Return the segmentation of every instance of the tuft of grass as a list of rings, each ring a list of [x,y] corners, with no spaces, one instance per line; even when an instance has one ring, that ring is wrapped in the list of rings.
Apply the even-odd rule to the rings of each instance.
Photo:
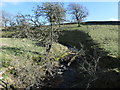
[[[0,69],[3,67],[7,68],[9,66],[12,59],[11,55],[10,55],[6,53],[0,52]],[[1,51],[2,51],[2,50],[1,49]]]

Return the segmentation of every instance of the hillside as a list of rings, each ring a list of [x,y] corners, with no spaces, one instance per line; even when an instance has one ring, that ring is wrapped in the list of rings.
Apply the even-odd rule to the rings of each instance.
[[[62,25],[60,26],[60,30],[61,34],[59,35],[58,42],[54,42],[49,55],[46,58],[45,48],[45,47],[38,44],[38,42],[30,40],[31,39],[25,38],[12,38],[12,34],[13,36],[16,31],[8,30],[3,30],[0,34],[3,36],[0,38],[1,44],[0,42],[1,51],[0,56],[1,60],[0,60],[2,65],[1,68],[3,80],[11,85],[15,87],[27,87],[34,84],[36,85],[36,83],[41,87],[54,87],[52,88],[61,87],[65,87],[70,88],[74,87],[85,88],[89,80],[95,79],[93,83],[91,85],[93,88],[95,83],[97,83],[100,85],[95,85],[96,87],[117,87],[120,85],[118,80],[120,79],[118,76],[120,75],[120,64],[118,52],[118,26],[116,25],[81,25],[81,27],[77,27],[77,24],[71,24],[69,25]],[[80,68],[82,63],[86,64],[88,67],[86,68],[87,72]],[[43,79],[44,83],[40,81],[36,82],[36,78],[40,79],[41,80]],[[96,70],[96,71],[92,70],[94,71],[89,72],[90,67]],[[103,82],[110,82],[108,85],[103,83]],[[114,81],[109,78],[113,78],[114,76]],[[98,67],[97,69],[96,63],[98,63]],[[95,76],[91,79],[91,75]],[[96,60],[100,60],[101,61],[97,62],[96,61]],[[117,77],[115,73],[119,74],[118,75]],[[41,84],[42,83],[45,85],[41,86]],[[112,83],[116,83],[112,86]],[[101,80],[102,77],[106,77],[102,79]],[[44,80],[42,77],[45,77]],[[97,81],[96,79],[95,77],[97,77]],[[100,67],[100,72],[99,70]],[[86,77],[83,76],[85,75]]]

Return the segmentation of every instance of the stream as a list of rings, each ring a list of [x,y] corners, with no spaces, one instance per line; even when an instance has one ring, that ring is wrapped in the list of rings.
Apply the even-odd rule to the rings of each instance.
[[[76,62],[77,58],[74,62],[72,62],[70,66],[67,66],[65,63],[61,65],[65,67],[59,71],[63,72],[59,74],[54,77],[55,78],[50,79],[49,84],[50,84],[50,88],[72,88],[74,84],[77,84],[75,83],[80,81],[79,80],[77,77],[77,73],[78,75],[77,69],[79,66],[80,65]]]

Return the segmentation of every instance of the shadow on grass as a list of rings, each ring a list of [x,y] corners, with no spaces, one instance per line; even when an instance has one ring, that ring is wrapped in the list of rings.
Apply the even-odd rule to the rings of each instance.
[[[18,55],[23,54],[29,52],[34,54],[38,54],[40,53],[31,51],[27,50],[24,50],[20,48],[14,47],[4,47],[6,46],[0,48],[3,50],[7,50],[6,51],[11,53],[12,54]]]
[[[96,57],[95,53],[96,54],[101,57],[99,64],[100,69],[103,70],[107,70],[116,68],[120,68],[120,60],[119,62],[118,58],[114,58],[109,56],[108,55],[109,52],[104,51],[102,48],[99,48],[99,44],[94,41],[88,34],[82,31],[78,30],[74,30],[70,31],[62,31],[63,34],[59,36],[59,40],[58,41],[59,43],[64,45],[68,47],[74,47],[78,49],[84,48],[86,54],[87,60],[93,60],[88,56],[90,55],[94,57]],[[86,75],[81,74],[79,70],[79,64],[75,63],[72,62],[71,66],[69,67],[68,68],[63,74],[59,76],[59,75],[50,80],[48,85],[50,84],[52,88],[73,88],[86,88],[86,83],[88,82],[88,78],[84,77]],[[95,86],[97,89],[100,85],[101,87],[99,88],[110,87],[118,87],[120,82],[116,80],[120,79],[120,73],[112,72],[113,73],[109,72],[110,73],[103,73],[98,76],[98,80],[95,81],[92,86],[93,87]],[[114,77],[116,79],[112,80],[110,79]],[[115,83],[116,84],[112,86],[111,83]],[[104,84],[107,83],[110,82],[110,84]],[[81,60],[81,58],[77,58],[80,60]],[[116,75],[119,74],[118,76]],[[97,83],[98,85],[95,84]],[[104,79],[101,79],[102,78]]]
[[[109,53],[105,51],[101,48],[99,48],[99,45],[94,41],[92,39],[88,34],[82,31],[78,30],[72,30],[70,31],[65,31],[61,32],[63,33],[59,38],[59,43],[60,43],[66,46],[70,47],[74,47],[78,49],[81,49],[83,46],[83,49],[87,51],[88,54],[93,55],[94,51],[94,50],[98,50],[96,51],[104,55],[106,55]]]
[[[96,57],[96,55],[101,57],[100,59],[99,66],[101,69],[106,70],[117,68],[120,68],[120,62],[119,58],[116,58],[109,56],[108,55],[109,52],[105,51],[101,48],[100,48],[98,43],[97,43],[86,33],[82,31],[78,30],[73,30],[69,31],[62,31],[63,34],[61,35],[60,36],[58,41],[60,41],[58,42],[68,47],[74,47],[78,49],[84,48],[82,49],[84,49],[87,56],[92,55],[90,56]],[[120,83],[120,81],[116,81],[119,79],[118,76],[113,75],[117,72],[113,73],[115,72],[111,73],[110,71],[111,74],[107,73],[103,73],[103,75],[99,75],[101,76],[99,78],[105,77],[103,78],[105,79],[99,80],[99,79],[95,81],[96,82],[100,84],[97,86],[96,85],[95,83],[94,83],[96,87],[97,87],[101,86],[100,88],[106,87],[117,87],[120,85],[116,83]],[[116,86],[114,85],[112,86],[110,83],[109,85],[105,84],[105,83],[109,82],[113,83],[112,82],[116,84]],[[79,83],[81,82],[78,78],[75,82],[79,82]],[[80,85],[80,84],[75,87],[79,88],[81,87]],[[114,76],[114,80],[111,80],[111,78],[113,78]],[[79,72],[76,72],[76,76],[78,73]],[[72,84],[69,83],[71,87]],[[70,76],[70,74],[66,75],[69,76]],[[118,73],[119,75],[120,77],[120,73]],[[106,82],[106,78],[108,81]],[[89,59],[89,58],[90,57],[86,58]],[[101,82],[103,81],[104,83],[103,83]],[[75,71],[77,68],[74,70]],[[68,72],[71,73],[73,72]],[[70,82],[73,80],[69,81]],[[70,78],[72,78],[71,76]],[[108,76],[110,77],[107,77]],[[75,77],[74,78],[75,80]]]
[[[114,68],[119,66],[120,68],[120,61],[118,59],[120,58],[116,58],[108,56],[108,53],[110,53],[99,47],[99,44],[92,39],[91,36],[90,36],[86,33],[83,31],[77,30],[73,30],[69,31],[71,30],[67,31],[69,30],[65,31],[66,30],[62,31],[62,36],[61,34],[58,41],[60,41],[58,42],[68,47],[74,47],[78,49],[81,49],[83,46],[83,48],[85,51],[86,55],[92,55],[90,56],[96,57],[96,55],[101,57],[100,62],[102,63],[100,63],[102,67],[109,68]],[[89,60],[89,57],[88,58]]]
[[[107,55],[110,53],[104,50],[104,49],[99,47],[99,44],[92,39],[91,36],[90,36],[86,33],[84,31],[76,30],[65,30],[60,33],[63,33],[59,36],[58,41],[60,44],[64,44],[63,45],[68,47],[68,48],[72,47],[72,48],[74,47],[78,49],[79,51],[82,47],[84,49],[86,54],[89,60],[89,56],[87,55],[90,55],[94,57],[98,56],[103,57],[100,59],[102,60],[100,61],[105,63],[100,65],[103,67],[105,67],[110,68],[111,66],[111,68],[120,66],[120,65],[117,64],[118,58],[114,58]],[[35,45],[39,46],[43,46],[42,45],[41,43],[35,43]]]

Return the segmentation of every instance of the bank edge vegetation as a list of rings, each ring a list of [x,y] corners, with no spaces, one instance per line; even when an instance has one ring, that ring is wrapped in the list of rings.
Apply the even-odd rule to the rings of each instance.
[[[111,80],[106,82],[107,84],[102,83],[103,79],[104,82],[109,74],[114,77],[114,72],[119,74],[119,70],[120,64],[118,52],[118,38],[117,33],[118,35],[118,29],[117,25],[79,25],[88,15],[88,10],[84,6],[77,4],[72,4],[68,5],[68,10],[65,10],[64,3],[57,3],[46,2],[41,5],[37,5],[33,10],[33,15],[28,14],[28,15],[19,14],[15,16],[10,15],[3,11],[2,12],[2,22],[4,27],[1,32],[2,37],[1,38],[1,73],[0,80],[1,88],[9,89],[22,88],[32,89],[48,87],[54,87],[52,88],[61,87],[65,87],[69,88],[74,87],[84,88],[99,87],[103,88],[104,87],[119,87],[118,76],[116,76],[115,80]],[[75,24],[67,25],[62,25],[60,24],[66,21],[65,14],[68,13],[78,22],[78,28]],[[72,79],[76,79],[73,77],[77,77],[78,81],[72,83]],[[74,74],[75,75],[70,77],[68,76],[66,77],[64,73],[69,73],[66,75],[70,75]],[[60,77],[63,76],[60,80],[56,80],[56,76]],[[75,66],[78,66],[74,70],[73,62],[75,62]],[[71,67],[73,71],[69,72]],[[44,25],[48,23],[51,25]],[[69,79],[71,82],[66,81]],[[100,78],[104,76],[104,79]],[[68,86],[66,82],[70,84]],[[114,86],[113,82],[116,82]],[[46,19],[47,20],[43,20],[43,18]]]

